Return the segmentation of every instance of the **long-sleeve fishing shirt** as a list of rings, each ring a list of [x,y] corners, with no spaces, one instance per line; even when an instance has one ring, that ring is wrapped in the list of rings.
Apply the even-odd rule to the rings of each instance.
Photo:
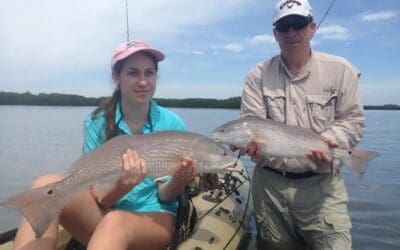
[[[242,97],[241,110],[242,115],[249,113],[265,118],[269,118],[286,124],[309,128],[329,139],[336,141],[340,147],[348,148],[354,146],[361,140],[364,126],[364,113],[359,90],[359,80],[360,72],[349,62],[343,58],[319,52],[312,51],[311,56],[304,69],[298,76],[292,77],[281,57],[277,55],[271,59],[256,65],[245,78]],[[292,165],[304,164],[304,172],[314,167],[308,162],[298,160],[269,158],[261,164],[272,167],[290,170]]]

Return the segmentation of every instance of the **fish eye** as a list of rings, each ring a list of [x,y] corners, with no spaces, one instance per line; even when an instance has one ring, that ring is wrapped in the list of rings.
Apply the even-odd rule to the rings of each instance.
[[[51,190],[48,190],[47,194],[51,195],[53,192],[53,190],[49,189]]]
[[[352,152],[352,151],[349,150],[348,153],[350,155],[354,154]]]

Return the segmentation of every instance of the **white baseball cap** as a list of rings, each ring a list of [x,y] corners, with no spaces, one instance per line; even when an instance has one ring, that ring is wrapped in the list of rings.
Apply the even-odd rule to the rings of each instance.
[[[298,15],[306,17],[312,17],[313,15],[311,6],[308,0],[280,0],[277,4],[275,10],[273,18],[273,24],[274,24],[282,18],[291,15]]]

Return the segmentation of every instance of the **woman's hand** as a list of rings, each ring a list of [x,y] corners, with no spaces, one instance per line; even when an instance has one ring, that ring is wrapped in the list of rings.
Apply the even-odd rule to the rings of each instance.
[[[121,176],[119,180],[115,183],[106,185],[96,185],[92,186],[91,191],[93,196],[96,201],[104,207],[110,207],[114,204],[134,187],[142,181],[146,175],[147,169],[144,160],[140,158],[137,152],[133,150],[128,149],[126,153],[123,154],[121,162]]]
[[[172,180],[162,183],[158,184],[158,196],[161,201],[166,202],[170,202],[181,194],[184,190],[186,184],[193,179],[194,179],[197,174],[198,163],[195,159],[189,158],[183,158],[179,163],[172,174]]]
[[[190,181],[194,179],[197,174],[197,170],[198,164],[196,160],[191,158],[185,158],[180,161],[180,162],[176,168],[172,176],[174,180],[185,184]]]
[[[121,177],[117,184],[120,189],[126,190],[130,190],[138,184],[143,181],[147,173],[146,165],[144,160],[139,157],[138,153],[134,150],[128,149],[126,153],[123,154],[122,161],[122,166]]]

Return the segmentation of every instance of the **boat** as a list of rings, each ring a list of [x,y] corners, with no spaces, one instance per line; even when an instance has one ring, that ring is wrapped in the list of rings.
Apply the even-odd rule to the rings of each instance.
[[[243,164],[239,163],[237,167],[239,171],[222,174],[210,174],[201,176],[191,183],[188,189],[191,202],[196,211],[193,226],[187,236],[180,238],[186,238],[181,241],[166,248],[182,250],[187,249],[205,250],[214,249],[218,250],[225,249],[238,249],[241,240],[245,234],[250,218],[249,204],[250,202],[250,179],[248,175],[247,170]],[[71,236],[60,225],[57,249],[62,250],[67,250],[76,249],[72,243]],[[16,233],[16,228],[7,232],[0,234],[0,250],[8,250],[12,249],[13,239]]]

